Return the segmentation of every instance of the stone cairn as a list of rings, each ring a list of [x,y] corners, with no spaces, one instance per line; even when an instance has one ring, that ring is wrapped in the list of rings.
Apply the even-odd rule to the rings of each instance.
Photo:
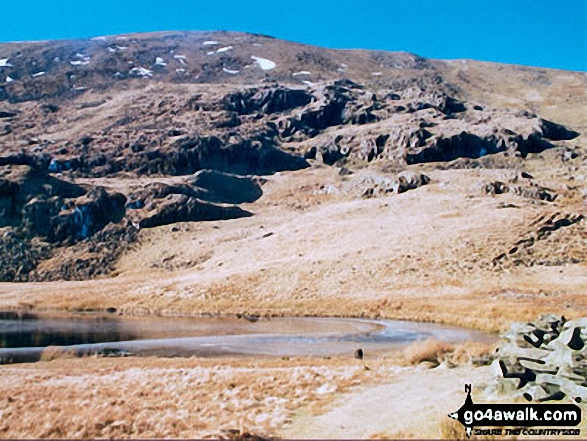
[[[587,317],[568,321],[565,317],[553,315],[544,315],[532,323],[516,323],[503,335],[492,366],[494,370],[494,380],[489,389],[498,394],[537,402],[571,400],[579,403],[587,399]]]

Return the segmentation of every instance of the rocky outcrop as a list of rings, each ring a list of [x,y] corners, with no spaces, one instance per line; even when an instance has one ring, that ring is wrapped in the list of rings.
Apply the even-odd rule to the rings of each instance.
[[[569,321],[564,317],[553,315],[544,315],[532,323],[518,323],[513,325],[510,330],[503,335],[496,353],[497,359],[493,362],[494,379],[489,388],[489,393],[504,395],[511,399],[518,398],[536,402],[571,400],[581,402],[587,399],[587,317]]]
[[[369,184],[366,190],[363,192],[362,197],[369,198],[381,195],[388,195],[392,193],[401,194],[429,184],[430,178],[423,174],[411,171],[406,171],[401,173],[394,179],[378,177],[373,176],[366,181],[370,183]]]
[[[195,187],[205,190],[205,195],[197,196],[201,199],[211,202],[217,203],[232,204],[251,203],[256,201],[263,195],[263,191],[257,180],[253,178],[224,173],[212,170],[201,170],[194,175],[192,183]]]
[[[238,91],[227,95],[222,99],[224,109],[228,111],[233,111],[240,115],[248,115],[257,112],[268,114],[278,113],[305,106],[312,102],[315,99],[313,95],[302,89],[293,89],[282,87],[274,87],[276,88],[261,89],[253,88],[242,91]]]
[[[244,203],[252,203],[259,199],[263,193],[260,182],[264,182],[258,178],[233,175],[210,170],[202,170],[185,182],[172,185],[160,182],[145,185],[142,189],[131,194],[126,207],[130,210],[128,216],[144,228],[177,222],[231,219],[251,215],[250,213],[224,204],[234,205]],[[182,208],[182,204],[186,204],[186,208]]]
[[[126,197],[119,193],[109,193],[102,187],[96,187],[80,198],[62,201],[58,199],[43,200],[39,199],[33,199],[23,209],[23,224],[26,231],[42,237],[51,242],[59,242],[64,241],[72,243],[85,239],[104,228],[107,224],[120,222],[125,214]]]
[[[108,173],[125,170],[132,171],[142,174],[154,174],[158,173],[174,175],[183,175],[192,174],[200,170],[207,169],[242,175],[270,175],[277,172],[299,170],[310,166],[304,158],[287,153],[273,146],[271,142],[263,134],[249,138],[224,141],[217,137],[187,137],[181,138],[174,143],[173,148],[160,148],[140,152],[136,155],[122,158],[110,166]]]
[[[485,193],[495,195],[510,193],[535,201],[540,201],[553,202],[558,198],[558,194],[552,189],[544,187],[532,182],[525,184],[509,184],[499,181],[495,181],[484,185],[483,189]]]
[[[580,263],[584,244],[587,236],[584,225],[585,216],[582,214],[557,212],[550,215],[541,215],[531,223],[533,230],[501,253],[494,257],[492,261],[493,266],[500,269],[507,265],[526,266],[542,265],[549,266]],[[553,248],[552,245],[559,242],[556,237],[562,234],[566,236],[565,240],[559,240],[565,244],[564,248]],[[547,240],[556,232],[556,236],[552,241]],[[542,245],[545,243],[551,245],[548,247]]]
[[[252,216],[252,213],[235,206],[227,206],[209,203],[195,198],[177,194],[169,196],[158,203],[147,216],[142,219],[139,224],[141,228],[149,228],[181,222],[207,221],[224,220],[233,219]]]
[[[86,190],[80,186],[48,175],[39,167],[25,165],[0,167],[1,172],[0,179],[0,226],[19,226],[23,224],[24,207],[32,201],[45,200],[47,207],[52,206],[54,211],[59,209],[60,203],[67,199],[77,198],[86,194]],[[47,220],[44,216],[49,213],[45,211],[38,219],[37,225],[43,229]]]

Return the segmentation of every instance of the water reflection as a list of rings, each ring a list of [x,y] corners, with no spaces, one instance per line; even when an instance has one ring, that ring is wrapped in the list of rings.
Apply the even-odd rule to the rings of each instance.
[[[0,313],[0,348],[22,348],[56,346],[67,346],[83,344],[93,344],[105,342],[130,341],[140,339],[141,335],[130,327],[122,325],[116,318],[104,317],[82,318],[45,318],[41,320],[32,314],[26,314],[19,317],[16,313]]]

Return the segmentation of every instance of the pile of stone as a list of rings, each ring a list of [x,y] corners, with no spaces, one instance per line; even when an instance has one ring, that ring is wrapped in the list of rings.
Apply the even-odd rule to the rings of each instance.
[[[517,323],[502,336],[502,340],[496,352],[497,356],[493,363],[494,373],[494,381],[490,384],[488,392],[537,402],[567,400],[573,400],[579,403],[587,399],[587,318],[566,321],[565,317],[553,315],[544,315],[532,323]]]

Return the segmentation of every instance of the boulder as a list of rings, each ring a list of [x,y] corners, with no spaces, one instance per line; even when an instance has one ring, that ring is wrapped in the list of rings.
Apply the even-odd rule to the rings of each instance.
[[[200,198],[210,202],[231,204],[250,203],[255,202],[264,194],[258,180],[253,178],[234,175],[211,170],[201,170],[195,174],[192,182],[195,187],[206,190],[206,194]]]
[[[488,392],[508,395],[511,398],[523,398],[528,401],[558,401],[569,398],[578,402],[584,401],[587,397],[587,348],[585,344],[587,340],[587,317],[569,321],[564,317],[549,314],[541,316],[535,322],[514,324],[509,331],[502,335],[496,354],[496,359],[493,363],[494,369],[494,377]]]
[[[233,219],[252,216],[253,214],[236,206],[228,206],[215,204],[202,201],[196,198],[190,197],[183,195],[170,195],[159,203],[151,212],[139,222],[140,228],[149,228],[181,222],[207,221],[224,220]]]

